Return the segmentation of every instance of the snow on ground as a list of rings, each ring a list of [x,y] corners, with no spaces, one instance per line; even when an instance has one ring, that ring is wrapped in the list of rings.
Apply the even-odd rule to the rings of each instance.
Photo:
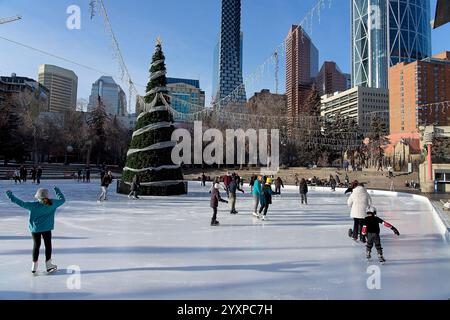
[[[188,196],[165,198],[153,197],[136,201],[128,200],[126,196],[111,194],[108,202],[100,204],[95,201],[99,191],[98,180],[88,185],[69,181],[44,181],[42,187],[60,186],[68,201],[57,213],[53,244],[54,248],[53,260],[61,269],[55,274],[46,276],[41,263],[39,276],[30,275],[32,241],[28,232],[26,211],[9,203],[3,192],[9,188],[22,199],[31,201],[37,186],[29,184],[18,186],[2,180],[0,187],[0,299],[446,299],[450,298],[450,247],[439,234],[428,205],[407,196],[396,197],[374,196],[374,203],[381,217],[386,219],[398,228],[402,236],[398,238],[388,229],[382,230],[382,242],[387,263],[381,266],[374,260],[368,264],[365,259],[365,249],[362,244],[353,242],[347,235],[351,222],[343,191],[337,193],[310,191],[308,206],[301,206],[296,189],[284,189],[282,197],[275,198],[269,213],[270,221],[262,222],[250,216],[252,202],[249,194],[238,196],[238,215],[229,215],[226,204],[221,204],[219,212],[220,227],[210,227],[209,188],[191,182]],[[77,264],[81,269],[81,289],[71,290],[66,286],[70,275],[67,268]],[[381,290],[368,290],[367,280],[373,273],[366,273],[371,265],[380,267]],[[41,262],[44,253],[41,247]]]

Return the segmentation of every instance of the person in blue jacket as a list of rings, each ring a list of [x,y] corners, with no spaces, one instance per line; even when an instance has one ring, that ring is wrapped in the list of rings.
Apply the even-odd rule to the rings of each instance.
[[[262,178],[263,177],[259,176],[255,180],[252,188],[252,192],[254,203],[254,208],[253,215],[258,218],[259,218],[258,209],[258,205],[259,205],[261,189],[262,189],[261,184]]]
[[[51,232],[54,228],[54,221],[56,209],[65,203],[65,198],[60,189],[55,186],[54,188],[57,198],[58,199],[50,199],[48,189],[39,188],[34,197],[38,200],[34,202],[25,202],[18,198],[9,190],[5,193],[11,202],[25,209],[29,210],[29,229],[31,232],[33,240],[32,263],[32,273],[36,273],[38,266],[38,259],[41,242],[41,238],[44,239],[46,262],[46,268],[47,272],[54,272],[58,267],[51,262],[52,248],[52,236]]]

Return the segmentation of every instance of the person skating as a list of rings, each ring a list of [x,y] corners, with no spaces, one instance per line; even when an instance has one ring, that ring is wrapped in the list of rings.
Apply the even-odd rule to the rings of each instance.
[[[202,182],[202,186],[206,186],[206,176],[204,172],[202,172],[201,180]]]
[[[31,175],[32,183],[36,183],[36,179],[37,171],[36,166],[33,166],[31,170]]]
[[[38,167],[36,177],[37,181],[36,179],[38,185],[40,184],[40,180],[42,176],[43,172],[42,168],[39,165]]]
[[[333,177],[333,176],[330,175],[330,181],[329,179],[330,186],[332,191],[335,192],[336,190],[336,181]]]
[[[14,171],[14,179],[16,185],[18,181],[21,184],[20,170],[16,168]]]
[[[299,188],[299,192],[301,197],[301,204],[305,203],[306,205],[308,204],[307,200],[308,186],[306,181],[303,177],[300,182]]]
[[[250,178],[250,179],[249,183],[250,189],[251,194],[253,192],[253,188],[255,180],[257,179],[255,175],[252,175]]]
[[[112,173],[113,172],[109,171],[108,172],[103,178],[101,181],[101,189],[102,191],[98,199],[98,202],[101,202],[107,200],[107,193],[109,185],[112,183],[113,179]]]
[[[58,267],[52,263],[52,236],[51,232],[54,228],[54,221],[56,209],[65,203],[65,198],[60,189],[55,186],[54,188],[57,198],[58,199],[49,199],[49,193],[47,189],[38,189],[34,197],[39,201],[33,202],[26,202],[19,199],[9,190],[5,193],[11,202],[25,209],[29,210],[29,229],[31,232],[33,241],[32,262],[31,273],[36,273],[38,266],[39,251],[42,237],[44,239],[46,262],[46,268],[47,272],[54,272]]]
[[[219,225],[219,221],[217,219],[217,213],[218,203],[221,202],[227,203],[229,202],[221,198],[219,190],[220,186],[219,183],[215,183],[211,191],[210,207],[213,209],[213,215],[211,221],[211,226],[217,226]]]
[[[261,192],[260,193],[260,201],[259,218],[261,218],[261,220],[266,220],[267,211],[268,211],[270,204],[272,204],[272,197],[273,193],[270,182],[266,181],[262,188]]]
[[[78,169],[77,172],[77,181],[78,183],[81,182],[82,176],[82,169]]]
[[[366,217],[366,208],[372,205],[372,200],[370,196],[364,187],[359,184],[354,188],[347,202],[349,207],[351,207],[351,216],[354,220],[354,224],[353,229],[349,229],[349,233],[355,241],[358,239],[358,233],[360,236],[360,241],[365,242],[365,238],[361,231],[364,220]]]
[[[295,186],[298,186],[299,184],[299,178],[297,174],[295,174],[294,179]]]
[[[262,190],[262,186],[261,185],[262,181],[262,177],[260,176],[258,176],[254,181],[252,192],[254,204],[253,216],[259,218],[258,211],[257,212],[260,199],[260,194]]]
[[[20,177],[22,182],[26,182],[27,178],[27,172],[26,168],[22,165],[20,168]]]
[[[227,195],[229,194],[229,184],[231,183],[232,179],[232,178],[229,172],[227,172],[227,174],[223,177],[223,181]]]
[[[90,178],[91,172],[89,167],[88,166],[85,170],[86,174],[86,183],[90,183]]]
[[[284,188],[284,185],[282,179],[280,177],[277,177],[276,181],[275,179],[275,194],[280,195],[281,195],[281,188]]]
[[[128,198],[139,199],[138,194],[139,189],[140,185],[140,179],[139,175],[136,174],[133,178],[131,185],[131,191],[129,195],[128,194]]]
[[[235,210],[236,199],[236,191],[240,191],[240,192],[244,193],[244,189],[243,191],[240,187],[239,180],[236,175],[233,180],[231,182],[229,186],[229,196],[230,210],[230,214],[236,214],[239,212]]]
[[[367,216],[364,220],[362,231],[362,234],[367,237],[366,252],[366,258],[371,260],[371,251],[374,244],[378,254],[379,261],[383,263],[386,261],[383,255],[383,249],[381,245],[380,234],[380,229],[379,225],[382,224],[386,227],[389,228],[398,236],[400,235],[399,231],[393,226],[389,223],[377,217],[377,210],[373,207],[369,206],[367,209]]]

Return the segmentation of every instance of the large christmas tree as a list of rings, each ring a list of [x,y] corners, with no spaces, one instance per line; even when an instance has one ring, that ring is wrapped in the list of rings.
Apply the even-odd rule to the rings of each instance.
[[[159,38],[158,38],[150,70],[150,79],[147,85],[145,99],[145,108],[138,117],[135,129],[127,156],[126,166],[123,170],[122,180],[118,181],[118,193],[129,194],[131,183],[135,175],[139,175],[141,181],[139,194],[161,196],[179,195],[187,193],[187,185],[183,178],[180,166],[172,162],[171,155],[175,142],[171,141],[171,137],[174,130],[173,117],[170,111],[170,100],[167,89],[165,59]]]

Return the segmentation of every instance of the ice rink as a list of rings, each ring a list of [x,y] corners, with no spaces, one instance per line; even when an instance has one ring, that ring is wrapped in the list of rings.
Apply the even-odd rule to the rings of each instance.
[[[40,274],[34,277],[30,272],[32,243],[27,224],[27,212],[9,202],[4,193],[8,188],[25,201],[31,201],[37,187],[29,183],[17,186],[6,181],[0,181],[0,299],[450,299],[450,245],[442,240],[428,204],[405,195],[399,197],[373,196],[380,217],[387,220],[399,229],[401,236],[397,237],[388,229],[382,229],[382,242],[387,263],[380,266],[375,258],[369,264],[365,258],[365,246],[348,238],[347,231],[352,223],[343,191],[329,192],[309,191],[309,206],[301,206],[296,188],[284,189],[281,197],[275,197],[265,222],[252,217],[250,211],[252,202],[246,186],[246,195],[239,194],[237,204],[238,215],[230,215],[226,204],[220,204],[218,219],[222,225],[218,227],[210,227],[209,188],[191,182],[188,196],[165,198],[150,198],[133,201],[124,196],[115,194],[115,185],[111,186],[109,201],[100,204],[95,201],[100,190],[98,180],[88,185],[71,181],[44,181],[41,187],[51,188],[56,183],[66,196],[67,203],[57,212],[53,245],[53,260],[61,270],[49,276],[43,272],[44,251],[41,247]],[[74,278],[67,268],[74,265],[80,268],[80,289],[73,288]],[[377,275],[381,289],[369,289],[367,283],[369,277]]]

